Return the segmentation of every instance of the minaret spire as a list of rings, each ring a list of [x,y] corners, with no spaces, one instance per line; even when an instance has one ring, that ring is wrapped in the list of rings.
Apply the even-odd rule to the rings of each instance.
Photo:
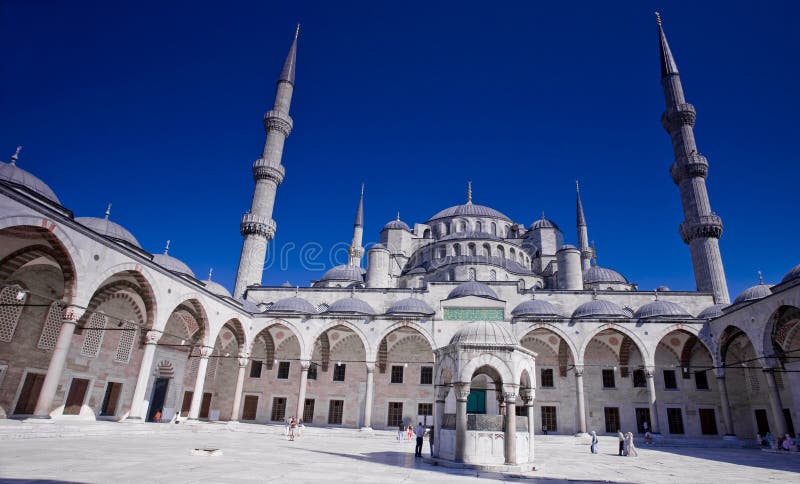
[[[252,170],[255,183],[255,187],[250,210],[241,218],[240,231],[244,238],[233,296],[241,298],[249,285],[261,284],[268,242],[273,239],[276,229],[276,224],[272,217],[277,188],[284,179],[285,169],[281,163],[285,141],[294,126],[289,113],[294,86],[295,77],[297,42],[299,31],[299,23],[278,81],[273,108],[265,113],[263,120],[266,137],[261,157],[253,163]]]
[[[712,292],[717,303],[730,303],[729,295],[719,247],[719,241],[723,228],[722,220],[711,209],[705,181],[708,173],[708,160],[698,152],[693,132],[696,116],[694,105],[686,103],[678,68],[667,41],[660,15],[656,13],[658,29],[661,76],[661,81],[664,93],[666,109],[661,118],[662,125],[671,137],[674,155],[674,162],[670,170],[673,180],[679,188],[685,220],[680,225],[680,234],[685,243],[689,245],[697,288],[698,291]]]
[[[362,246],[363,232],[363,212],[364,190],[364,184],[362,183],[360,196],[354,222],[353,236],[350,248],[349,249],[349,265],[355,267],[360,267],[364,251]]]
[[[470,205],[472,204],[472,188],[471,181],[468,181],[468,197],[467,204]]]
[[[575,185],[576,187],[577,207],[576,224],[577,228],[579,247],[581,254],[581,263],[583,272],[585,272],[591,268],[592,250],[589,245],[588,231],[588,227],[586,222],[579,190],[579,183],[576,179]]]

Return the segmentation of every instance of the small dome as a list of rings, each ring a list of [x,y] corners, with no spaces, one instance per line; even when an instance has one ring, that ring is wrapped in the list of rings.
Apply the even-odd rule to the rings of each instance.
[[[772,294],[770,288],[771,286],[761,283],[746,289],[740,294],[734,300],[733,304],[743,303],[756,300],[763,298]]]
[[[231,297],[231,293],[222,285],[209,279],[210,280],[203,281],[206,289],[210,292],[216,295],[220,296]]]
[[[654,290],[657,292],[668,292],[672,290],[667,286],[661,285],[663,286],[659,286]]]
[[[790,270],[790,271],[786,273],[786,275],[782,278],[781,283],[785,283],[795,279],[800,278],[800,264],[799,264],[795,266]]]
[[[514,308],[511,314],[516,317],[534,316],[557,317],[563,316],[559,310],[552,304],[549,301],[533,299],[521,303]]]
[[[622,283],[626,284],[628,283],[627,279],[618,272],[611,269],[598,266],[594,266],[588,269],[584,275],[584,282],[589,283]]]
[[[438,219],[459,216],[485,217],[502,219],[507,221],[511,221],[506,215],[492,208],[480,205],[469,203],[450,207],[439,212],[428,220],[431,221]]]
[[[706,308],[698,314],[697,319],[713,319],[723,315],[722,309],[727,306],[724,304],[715,304]]]
[[[377,250],[384,250],[388,251],[387,247],[384,245],[380,243],[376,243],[370,247],[370,250],[376,249]]]
[[[563,244],[559,250],[578,250],[576,246],[569,244]]]
[[[363,282],[363,278],[362,276],[363,272],[361,268],[348,265],[339,265],[329,270],[323,275],[321,280],[326,281],[344,281]]]
[[[278,301],[273,304],[269,311],[274,312],[285,312],[307,314],[316,314],[317,312],[315,307],[306,300],[300,297],[288,297],[290,298],[285,298]]]
[[[394,303],[387,312],[387,314],[411,314],[432,315],[436,313],[427,303],[420,299],[410,298],[405,298]]]
[[[111,238],[125,241],[141,249],[141,247],[138,241],[130,232],[120,225],[111,221],[107,218],[85,217],[80,217],[75,219],[75,221],[96,232],[104,236]]]
[[[494,299],[499,299],[496,293],[488,285],[475,281],[469,281],[459,285],[450,292],[447,299],[451,299],[460,297],[471,296],[484,297]]]
[[[552,221],[543,217],[540,219],[535,221],[529,228],[529,230],[532,230],[550,228],[560,230],[558,226]]]
[[[239,298],[235,300],[248,312],[251,313],[258,313],[262,311],[257,304],[253,302],[243,298]]]
[[[597,299],[582,304],[572,313],[572,318],[603,317],[630,317],[630,315],[622,308],[613,302],[604,300]]]
[[[164,268],[172,272],[189,275],[194,277],[194,274],[186,264],[178,259],[165,253],[163,254],[155,254],[153,257],[153,261]]]
[[[518,345],[518,341],[508,329],[500,323],[487,321],[478,321],[480,322],[469,323],[457,331],[451,339],[449,344],[473,345],[488,346],[514,346]]]
[[[687,310],[678,304],[668,301],[657,300],[641,306],[634,314],[634,318],[640,319],[661,318],[684,318],[691,317]]]
[[[394,229],[400,229],[408,231],[411,231],[410,227],[404,222],[398,219],[391,221],[384,225],[383,230]]]
[[[8,163],[0,162],[0,179],[19,185],[23,186],[56,203],[61,203],[50,187],[37,177],[25,170],[16,166],[17,153],[12,158],[12,162]]]
[[[332,303],[326,311],[326,313],[353,313],[371,315],[376,314],[375,310],[367,303],[360,299],[353,297],[347,297],[349,298],[344,298]]]

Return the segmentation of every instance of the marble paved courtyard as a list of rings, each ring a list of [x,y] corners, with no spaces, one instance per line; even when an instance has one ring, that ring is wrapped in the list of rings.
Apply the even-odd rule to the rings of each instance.
[[[590,455],[586,442],[570,436],[542,436],[537,439],[537,470],[524,474],[500,474],[435,466],[413,458],[413,442],[396,442],[392,433],[378,432],[372,435],[344,430],[311,429],[296,442],[285,441],[280,427],[240,426],[235,432],[224,428],[214,431],[162,426],[152,432],[132,431],[102,431],[92,435],[65,435],[61,437],[27,438],[0,435],[0,482],[161,482],[168,483],[201,482],[381,483],[476,482],[506,481],[519,482],[631,482],[640,483],[748,482],[798,482],[800,475],[800,453],[789,455],[764,452],[757,449],[722,449],[710,445],[703,447],[642,447],[638,458],[617,457],[615,438],[602,436],[599,455]],[[194,448],[221,448],[222,456],[191,455]],[[140,429],[154,424],[139,424]],[[424,454],[428,456],[427,441]]]

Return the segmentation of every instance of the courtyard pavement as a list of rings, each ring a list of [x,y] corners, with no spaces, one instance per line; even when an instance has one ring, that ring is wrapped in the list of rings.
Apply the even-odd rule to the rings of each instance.
[[[96,435],[38,438],[0,438],[0,482],[90,482],[107,483],[148,482],[181,483],[186,482],[403,483],[503,481],[555,483],[562,482],[683,483],[717,482],[734,483],[773,482],[800,482],[800,452],[789,455],[752,449],[726,449],[712,447],[641,447],[637,458],[616,456],[616,438],[601,437],[600,454],[590,455],[587,441],[569,436],[536,436],[536,470],[522,475],[445,468],[425,463],[413,456],[413,441],[398,442],[389,431],[369,434],[345,430],[310,429],[298,440],[290,442],[283,437],[282,427],[241,425],[233,432],[223,425],[212,431],[182,426],[108,423],[110,430]],[[193,448],[213,448],[223,450],[220,456],[192,455]],[[157,432],[125,431],[131,427],[157,426]],[[426,440],[423,455],[428,456],[428,444]]]

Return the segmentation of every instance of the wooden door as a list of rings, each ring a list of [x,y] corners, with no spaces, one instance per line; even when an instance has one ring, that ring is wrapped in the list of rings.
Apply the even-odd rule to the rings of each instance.
[[[65,415],[79,415],[80,411],[85,399],[89,383],[89,380],[77,378],[73,378],[69,390],[63,413]]]
[[[32,415],[34,412],[45,376],[44,374],[32,373],[27,373],[14,413],[20,415]]]
[[[185,391],[181,408],[180,415],[182,417],[187,417],[189,413],[191,405],[191,402],[193,398],[193,391]]]
[[[108,382],[100,413],[101,416],[114,416],[116,413],[116,408],[122,386],[120,383]]]
[[[256,419],[257,410],[258,402],[258,396],[250,395],[246,395],[244,398],[244,403],[243,407],[241,420],[247,420],[251,421]]]
[[[703,435],[717,435],[717,430],[715,413],[713,409],[698,409],[701,427],[701,431]]]
[[[208,418],[209,415],[212,396],[212,393],[204,393],[203,395],[201,407],[199,415],[199,418]]]

